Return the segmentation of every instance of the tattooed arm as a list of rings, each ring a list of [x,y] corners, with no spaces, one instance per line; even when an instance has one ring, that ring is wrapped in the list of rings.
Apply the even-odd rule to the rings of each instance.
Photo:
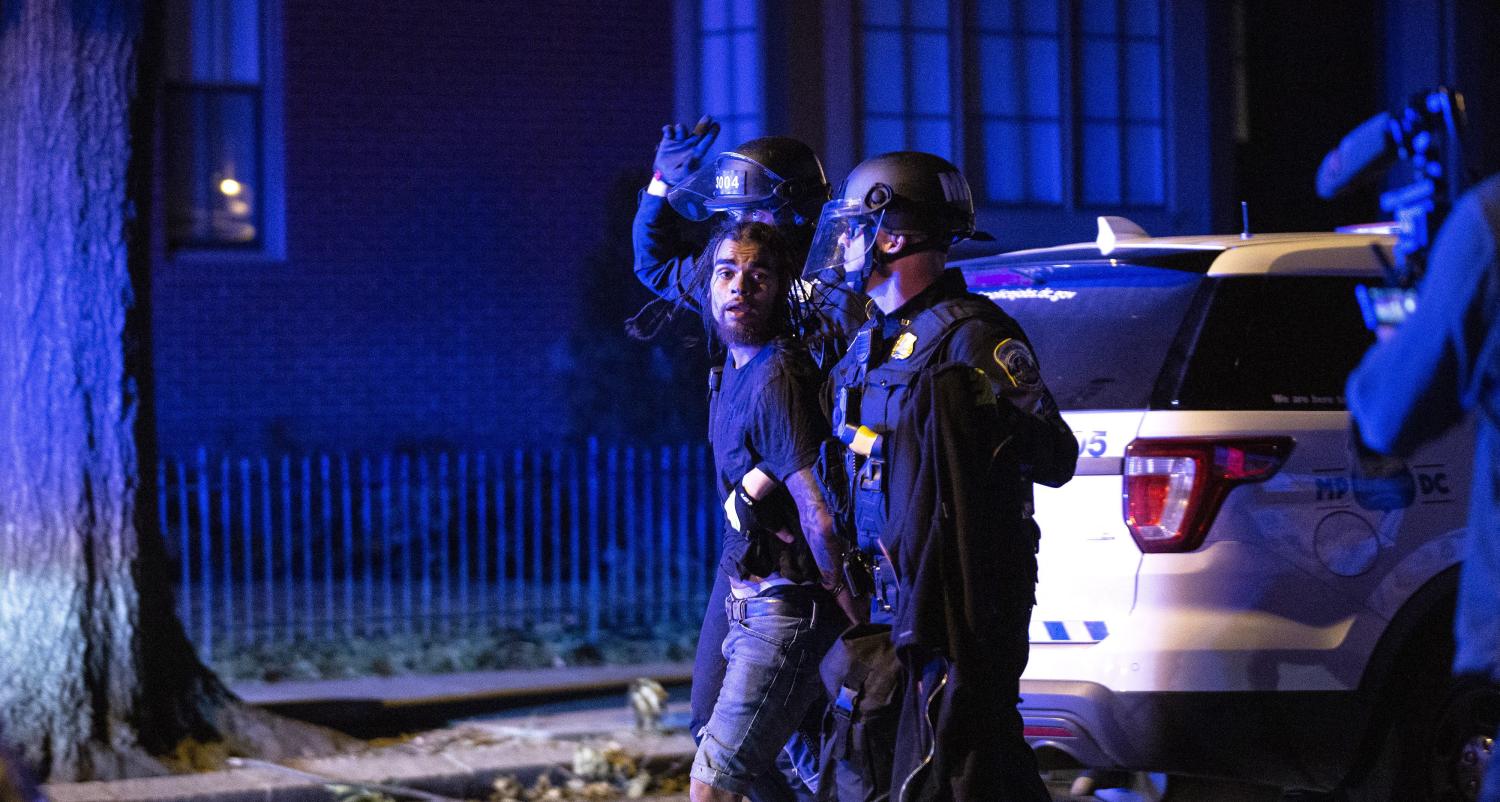
[[[832,516],[817,485],[812,468],[808,466],[787,477],[786,486],[796,505],[802,530],[821,574],[821,582],[824,588],[836,591],[836,600],[853,624],[868,620],[868,605],[855,598],[843,580],[842,568],[847,544],[835,533]]]

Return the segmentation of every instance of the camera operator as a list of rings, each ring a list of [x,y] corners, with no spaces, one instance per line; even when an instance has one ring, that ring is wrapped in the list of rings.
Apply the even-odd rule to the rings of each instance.
[[[1500,683],[1500,173],[1478,184],[1456,204],[1437,236],[1414,313],[1397,328],[1377,330],[1380,342],[1367,353],[1348,381],[1346,395],[1357,434],[1364,447],[1384,455],[1407,456],[1426,441],[1436,438],[1474,409],[1480,414],[1466,552],[1462,567],[1455,627],[1456,643],[1455,674],[1475,675]],[[1479,802],[1500,802],[1500,760],[1489,762]]]

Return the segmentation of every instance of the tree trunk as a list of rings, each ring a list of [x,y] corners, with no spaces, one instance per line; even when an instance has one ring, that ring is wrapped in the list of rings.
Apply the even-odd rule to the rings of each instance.
[[[133,302],[130,259],[147,251],[132,201],[147,206],[147,183],[131,172],[132,145],[144,156],[151,152],[149,137],[132,143],[132,121],[152,118],[139,113],[136,68],[145,17],[141,0],[9,0],[0,4],[0,723],[3,733],[43,775],[57,782],[155,773],[193,759],[180,741],[216,743],[210,754],[249,753],[274,757],[330,747],[332,742],[241,705],[198,660],[173,610],[160,531],[138,527],[139,460],[134,435],[140,400],[127,360],[127,313]]]

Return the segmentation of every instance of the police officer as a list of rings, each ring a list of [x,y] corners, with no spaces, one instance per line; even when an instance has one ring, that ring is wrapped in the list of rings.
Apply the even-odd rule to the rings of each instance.
[[[771,136],[752,139],[705,162],[720,128],[708,115],[690,129],[678,124],[665,126],[653,165],[653,178],[641,196],[633,225],[634,267],[636,277],[661,300],[705,312],[699,299],[706,298],[711,265],[703,264],[703,221],[725,218],[769,223],[783,232],[798,262],[804,259],[819,210],[829,198],[830,188],[819,159],[808,145],[791,137]],[[843,288],[802,281],[796,288],[813,323],[796,332],[825,372],[842,352],[848,337],[864,320],[865,299]],[[725,676],[726,662],[720,648],[730,630],[722,600],[730,593],[730,576],[720,569],[717,573],[700,629],[691,689],[691,729],[696,739],[710,720]],[[816,773],[816,748],[800,735],[789,742],[777,762],[778,773],[759,779],[749,795],[758,802],[777,802],[811,798],[810,780]]]
[[[989,300],[969,292],[960,271],[945,267],[950,246],[964,239],[979,238],[968,184],[954,165],[931,153],[899,152],[874,157],[857,166],[821,215],[805,272],[858,289],[872,299],[875,308],[832,373],[834,429],[849,447],[858,546],[873,559],[876,595],[871,619],[893,624],[892,640],[906,672],[906,697],[895,736],[896,754],[888,777],[842,761],[836,767],[841,802],[875,799],[888,791],[893,799],[1047,800],[1034,757],[1022,738],[1017,686],[1028,655],[1027,629],[1034,600],[1036,528],[1031,519],[1031,481],[1057,487],[1072,477],[1078,445],[1042,380],[1036,358],[1021,327]]]

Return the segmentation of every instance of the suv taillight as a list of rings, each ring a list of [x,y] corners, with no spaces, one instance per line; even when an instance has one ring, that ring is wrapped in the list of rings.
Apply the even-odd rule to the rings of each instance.
[[[1142,438],[1133,441],[1125,448],[1123,510],[1126,525],[1142,552],[1187,552],[1200,547],[1228,491],[1241,484],[1260,482],[1270,478],[1282,467],[1294,444],[1290,437],[1260,437],[1256,438]]]

